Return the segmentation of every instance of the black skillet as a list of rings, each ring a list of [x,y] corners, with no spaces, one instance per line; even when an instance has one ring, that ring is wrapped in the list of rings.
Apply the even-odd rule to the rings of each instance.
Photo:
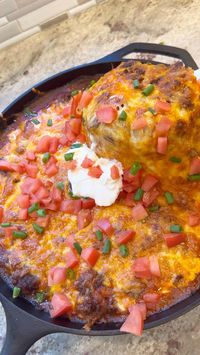
[[[7,326],[6,338],[4,344],[1,355],[24,355],[35,341],[48,334],[59,332],[69,333],[79,335],[110,335],[108,336],[123,334],[119,332],[120,323],[97,324],[89,331],[85,331],[80,323],[64,319],[58,319],[52,320],[47,313],[36,310],[29,302],[22,298],[12,300],[11,290],[4,281],[0,279],[0,300],[2,303],[6,314]],[[146,43],[133,43],[95,62],[79,66],[59,73],[33,86],[43,92],[48,92],[48,91],[59,87],[82,75],[92,75],[98,73],[104,73],[110,70],[112,66],[116,66],[120,62],[125,60],[125,56],[134,52],[145,53],[158,54],[178,59],[182,61],[187,66],[197,69],[197,65],[189,53],[185,50],[174,47],[162,45]],[[145,329],[155,327],[178,317],[200,304],[200,289],[193,294],[168,310],[163,311],[148,318],[145,322]],[[6,118],[11,117],[16,113],[22,111],[24,107],[33,99],[38,95],[30,89],[20,96],[4,110],[3,115]],[[147,62],[158,63],[152,60],[153,56]],[[141,61],[145,62],[148,60],[140,59]]]

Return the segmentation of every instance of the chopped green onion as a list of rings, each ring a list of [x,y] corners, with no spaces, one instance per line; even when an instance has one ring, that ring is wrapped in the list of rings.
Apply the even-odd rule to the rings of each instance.
[[[154,115],[158,114],[157,113],[153,108],[149,107],[148,110],[150,112]]]
[[[39,203],[34,203],[28,208],[28,212],[29,214],[36,211],[40,208]]]
[[[171,225],[170,228],[170,232],[172,232],[177,233],[182,231],[183,229],[181,225],[175,224],[173,225]]]
[[[169,158],[170,161],[174,163],[181,163],[182,159],[178,157],[174,156],[173,156]]]
[[[96,82],[95,80],[91,80],[89,86],[89,87],[93,86]]]
[[[174,198],[172,193],[167,191],[167,192],[164,193],[165,198],[168,204],[173,204],[174,202]]]
[[[73,149],[81,147],[83,144],[79,143],[75,143],[73,144],[72,144],[70,148]]]
[[[25,231],[20,231],[16,230],[18,231],[13,231],[12,233],[13,237],[20,239],[26,239],[28,235],[27,234]]]
[[[38,234],[42,234],[44,231],[44,227],[42,227],[35,223],[32,224],[32,225],[34,229]]]
[[[51,156],[52,155],[48,152],[44,153],[44,154],[42,158],[43,163],[45,163],[46,164],[49,160]]]
[[[44,301],[45,297],[45,293],[43,292],[38,292],[37,291],[36,296],[35,298],[38,303],[42,303]]]
[[[74,153],[67,153],[63,155],[65,156],[64,157],[66,161],[70,161],[73,160]]]
[[[80,197],[75,195],[73,195],[72,191],[69,191],[68,194],[71,198],[76,200],[79,199],[80,199]]]
[[[138,171],[142,168],[142,164],[141,166],[140,162],[136,161],[137,162],[134,162],[130,170],[130,172],[134,177],[136,175]]]
[[[10,227],[11,225],[11,223],[9,222],[3,222],[5,223],[1,223],[1,227],[6,228],[6,227]]]
[[[13,290],[12,296],[14,299],[18,297],[20,294],[21,290],[22,289],[18,287],[14,287]]]
[[[56,186],[59,190],[63,191],[64,189],[64,182],[58,182]]]
[[[196,174],[192,175],[189,175],[188,178],[189,181],[200,181],[200,174]]]
[[[71,96],[74,96],[78,94],[79,92],[79,90],[74,90],[71,92]]]
[[[74,280],[76,278],[76,274],[74,270],[72,268],[68,268],[67,271],[67,278],[71,279],[69,280]]]
[[[37,210],[37,212],[38,216],[43,217],[47,216],[46,215],[46,213],[45,209],[41,209]]]
[[[95,233],[98,240],[101,241],[103,240],[103,234],[101,230],[97,230]]]
[[[140,201],[142,199],[144,192],[144,190],[140,188],[138,188],[138,189],[135,193],[133,199],[136,201]]]
[[[48,125],[49,127],[53,125],[52,119],[48,119],[47,123],[47,127]]]
[[[136,78],[134,81],[133,79],[133,86],[135,89],[139,88],[139,82]]]
[[[120,254],[122,257],[127,257],[129,253],[128,250],[127,246],[122,244],[122,246],[121,244],[119,248]]]
[[[147,209],[151,212],[155,212],[159,210],[160,209],[160,205],[154,205],[150,207]]]
[[[35,117],[39,114],[37,112],[31,111],[27,108],[25,108],[24,111],[23,110],[25,116],[30,118],[31,117]]]
[[[127,119],[127,115],[126,111],[122,110],[119,116],[119,120],[124,121]]]
[[[109,254],[111,250],[111,243],[110,239],[107,239],[105,242],[102,250],[103,254]]]
[[[152,93],[154,89],[154,85],[152,84],[150,84],[142,91],[143,95],[147,96],[151,94]]]
[[[78,242],[74,242],[73,245],[76,250],[78,253],[80,255],[82,251],[82,248]]]
[[[32,123],[34,123],[36,125],[40,124],[40,121],[37,119],[32,119]]]

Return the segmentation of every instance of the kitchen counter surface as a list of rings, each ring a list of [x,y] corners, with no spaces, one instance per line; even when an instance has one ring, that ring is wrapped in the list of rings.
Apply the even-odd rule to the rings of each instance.
[[[151,42],[168,44],[185,48],[192,54],[196,61],[200,66],[200,5],[199,0],[149,0],[145,1],[137,0],[107,0],[79,15],[69,18],[58,24],[52,26],[35,35],[0,52],[0,111],[19,94],[39,81],[55,73],[79,64],[92,61],[105,55],[131,42]],[[40,340],[31,348],[27,354],[32,355],[65,355],[69,354],[86,355],[93,354],[97,355],[120,354],[152,355],[195,355],[199,354],[200,342],[200,306],[196,309],[176,320],[152,330],[146,331],[142,337],[138,338],[128,335],[112,337],[81,337],[63,334],[50,335]],[[3,311],[0,307],[0,341],[2,345],[5,334],[5,319]]]

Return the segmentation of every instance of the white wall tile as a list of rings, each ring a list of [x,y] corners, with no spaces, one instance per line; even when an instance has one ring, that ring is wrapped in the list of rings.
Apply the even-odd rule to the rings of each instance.
[[[53,1],[54,0],[34,0],[36,1],[31,0],[31,2],[28,1],[26,5],[17,10],[13,12],[7,16],[9,21],[12,21],[25,15],[28,13],[29,13]],[[26,0],[23,2],[26,3]]]
[[[2,17],[1,19],[0,17],[0,27],[8,23],[8,21],[6,17]]]
[[[79,6],[77,6],[74,8],[68,11],[69,16],[72,16],[86,10],[87,9],[92,6],[96,5],[96,1],[94,0],[90,0],[92,1],[89,1]]]
[[[0,16],[2,17],[8,14],[17,9],[17,6],[15,0],[0,0]]]
[[[21,31],[19,26],[17,22],[15,21],[12,22],[7,24],[1,27],[0,28],[0,43],[5,41],[10,38],[20,33]]]
[[[32,12],[18,19],[19,23],[23,30],[27,30],[28,29],[44,22],[61,14],[77,5],[77,0],[56,0],[44,6],[39,9]]]
[[[2,43],[0,43],[0,49],[2,49],[11,45],[22,40],[31,36],[37,33],[41,30],[39,26],[37,26],[35,27],[30,29],[24,32],[23,32],[20,34],[11,38],[6,41],[5,41]]]

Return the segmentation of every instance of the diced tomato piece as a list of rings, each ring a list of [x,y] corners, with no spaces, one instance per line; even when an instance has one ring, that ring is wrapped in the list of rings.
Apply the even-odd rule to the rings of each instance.
[[[71,111],[71,104],[68,104],[68,105],[64,107],[62,114],[66,119],[69,115],[70,117]]]
[[[171,108],[171,104],[170,103],[158,100],[157,99],[155,106],[155,111],[158,113],[164,113],[169,112]]]
[[[13,234],[13,230],[14,231],[18,229],[15,227],[8,227],[4,229],[6,230],[4,231],[5,233],[5,237],[12,238],[13,236],[12,232]]]
[[[78,214],[78,213],[81,209],[81,199],[77,200],[67,199],[69,200],[64,200],[61,202],[60,209],[63,213],[64,212],[71,214]]]
[[[143,191],[144,190],[146,192],[147,192],[158,183],[159,179],[152,175],[147,175],[144,180],[141,187]]]
[[[125,332],[131,333],[138,336],[141,336],[142,334],[143,329],[144,325],[143,315],[138,306],[139,305],[133,305],[130,313],[123,324],[120,329],[120,331]]]
[[[76,160],[73,160],[65,162],[65,166],[67,170],[75,170],[77,166],[77,161]]]
[[[26,170],[26,165],[27,165],[26,161],[22,161],[17,164],[12,164],[15,171],[19,173],[19,174],[23,174]]]
[[[23,194],[29,194],[33,193],[34,194],[42,185],[42,181],[40,179],[26,178],[24,182],[21,186],[21,190]]]
[[[142,118],[136,119],[134,120],[131,126],[132,129],[135,130],[139,130],[145,128],[147,126],[147,122],[145,118],[144,117],[140,117]]]
[[[136,305],[139,310],[142,316],[143,320],[147,319],[146,318],[147,313],[147,309],[146,305],[144,301],[140,301],[139,303],[129,306],[129,309],[128,307],[130,314],[131,312],[134,308]]]
[[[132,240],[135,235],[135,231],[131,230],[124,230],[126,231],[122,231],[117,234],[117,242],[119,245],[128,243],[131,239]]]
[[[50,177],[55,176],[58,172],[59,169],[58,168],[55,164],[53,164],[49,166],[45,171],[48,177]]]
[[[168,141],[167,137],[158,137],[157,144],[157,152],[160,154],[165,154],[167,153]]]
[[[31,160],[29,161],[34,161],[36,158],[35,153],[32,151],[27,151],[26,154],[26,159]]]
[[[0,207],[0,224],[2,222],[4,214],[4,209],[1,205]]]
[[[149,258],[147,257],[141,257],[136,259],[135,260],[133,266],[133,270],[136,277],[139,278],[143,278],[150,279],[152,275],[150,269],[150,265]]]
[[[89,266],[92,267],[96,264],[97,261],[100,256],[100,255],[99,251],[92,247],[87,248],[83,249],[81,253],[81,257],[82,257],[84,261],[86,261]]]
[[[73,268],[78,265],[79,261],[79,260],[73,250],[70,250],[66,255],[66,267],[68,268],[70,268],[68,267]]]
[[[164,116],[165,117],[162,117],[160,121],[157,123],[156,128],[156,132],[160,135],[165,135],[163,136],[167,135],[168,132],[172,125],[172,123],[169,118],[168,118]]]
[[[102,123],[109,124],[113,122],[117,117],[118,116],[118,112],[116,108],[113,107],[108,105],[103,105],[105,106],[101,106],[98,110],[97,108],[96,114],[97,120]]]
[[[152,257],[151,255],[149,259],[150,265],[150,271],[153,276],[155,276],[160,277],[161,275],[158,259],[158,257],[154,255],[152,255]]]
[[[74,245],[75,239],[73,235],[69,235],[67,238],[66,242],[69,247],[73,249],[74,249]]]
[[[49,192],[47,188],[43,186],[41,186],[35,193],[36,196],[39,201],[44,199],[48,197],[49,196]]]
[[[89,176],[96,178],[100,178],[100,177],[103,173],[102,168],[101,170],[100,166],[92,166],[94,167],[90,167],[88,173]]]
[[[67,140],[71,143],[76,140],[76,134],[73,133],[69,123],[69,122],[68,120],[65,124],[65,126],[64,130]]]
[[[30,205],[30,200],[28,195],[19,195],[17,199],[18,206],[23,209],[27,209]]]
[[[76,135],[80,134],[81,130],[81,126],[82,124],[81,119],[77,118],[72,118],[74,119],[70,119],[69,123],[72,133]]]
[[[132,215],[134,220],[137,221],[141,220],[147,217],[148,215],[147,211],[146,210],[142,205],[143,204],[139,203],[134,207],[133,207],[132,211]]]
[[[26,164],[26,171],[28,176],[32,178],[36,178],[38,172],[38,168],[37,165],[33,164]]]
[[[63,146],[69,146],[70,144],[70,143],[66,135],[62,135],[59,139],[59,144]]]
[[[49,148],[49,152],[53,154],[57,152],[59,144],[59,138],[57,137],[51,137],[50,145]]]
[[[52,298],[51,303],[52,308],[50,308],[50,312],[51,318],[60,317],[58,316],[64,315],[72,311],[72,305],[68,299],[65,294],[61,293],[55,293]]]
[[[81,99],[82,95],[82,93],[80,90],[78,94],[73,96],[72,100],[71,109],[71,115],[75,116],[76,117],[80,117],[82,116],[78,113],[80,112],[77,112],[77,108]]]
[[[114,164],[111,168],[111,177],[114,181],[115,180],[119,179],[120,175],[118,167],[115,165]]]
[[[47,163],[46,164],[46,168],[50,167],[52,165],[57,163],[57,158],[56,160],[55,156],[51,156]]]
[[[188,220],[188,222],[189,226],[194,227],[192,226],[196,226],[200,224],[200,215],[196,214],[190,214]]]
[[[91,210],[87,209],[79,211],[77,217],[78,229],[80,230],[86,227],[92,222],[93,216]]]
[[[93,209],[91,208],[95,207],[95,200],[91,198],[82,198],[82,209]]]
[[[51,194],[52,199],[57,202],[61,202],[62,200],[62,191],[57,188],[54,186],[52,191]]]
[[[186,239],[186,235],[183,233],[166,233],[168,234],[164,234],[163,236],[168,247],[170,248],[175,246],[185,241]]]
[[[0,171],[7,171],[11,172],[15,171],[15,169],[12,163],[9,162],[1,159],[0,162]]]
[[[48,275],[48,286],[52,286],[63,282],[66,280],[66,274],[67,268],[65,267],[54,267],[50,269]]]
[[[87,91],[83,91],[82,96],[78,105],[77,110],[78,112],[82,112],[83,108],[87,107],[91,101],[93,97],[92,93],[91,93]]]
[[[123,189],[128,192],[132,192],[137,190],[141,185],[142,181],[142,178],[143,170],[141,169],[137,172],[135,176],[134,176],[130,173],[130,169],[126,169],[125,171],[124,169],[123,180]],[[132,185],[132,189],[131,187]]]
[[[42,227],[46,228],[48,225],[50,220],[50,216],[48,215],[44,216],[46,217],[38,217],[36,221],[36,225],[37,224]]]
[[[81,133],[81,134],[78,135],[76,139],[77,141],[81,143],[85,143],[86,141],[86,136],[85,135]]]
[[[26,208],[21,208],[19,211],[18,218],[21,220],[27,220],[28,218],[28,209]]]
[[[127,193],[126,198],[125,196],[124,204],[127,206],[132,207],[136,205],[136,204],[133,198],[134,196],[134,194],[132,193]]]
[[[156,188],[150,191],[146,192],[145,192],[142,198],[142,201],[145,207],[147,207],[151,205],[156,199],[159,195],[160,194],[158,190]]]
[[[94,161],[88,158],[87,159],[87,155],[82,162],[81,166],[84,168],[89,168],[93,166],[94,162]]]
[[[146,305],[147,309],[149,309],[154,310],[155,309],[157,304],[158,304],[160,299],[160,295],[156,293],[147,293],[143,295],[143,299]]]
[[[129,194],[132,192],[136,191],[137,189],[138,188],[134,188],[136,187],[130,183],[128,184],[123,184],[123,190]]]
[[[42,137],[39,141],[37,145],[36,151],[38,152],[36,153],[42,153],[49,152],[49,150],[51,142],[51,136],[46,135]]]
[[[50,202],[49,204],[46,204],[46,208],[49,210],[54,211],[59,211],[60,209],[60,203],[58,202],[52,202],[54,201]]]
[[[199,174],[200,172],[200,158],[198,157],[194,157],[196,158],[193,158],[190,165],[189,174],[191,175],[195,174]]]
[[[107,235],[109,236],[113,234],[114,230],[113,226],[112,225],[109,220],[110,219],[104,218],[100,219],[97,223],[97,226]]]

